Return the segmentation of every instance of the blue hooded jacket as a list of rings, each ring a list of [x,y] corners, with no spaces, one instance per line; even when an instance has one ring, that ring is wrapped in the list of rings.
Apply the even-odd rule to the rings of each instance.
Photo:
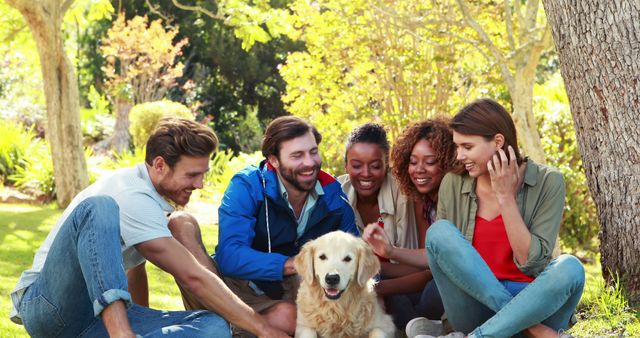
[[[334,177],[321,170],[318,179],[324,191],[319,197],[309,219],[303,234],[297,239],[297,221],[286,200],[280,195],[276,170],[264,159],[258,167],[250,166],[235,174],[228,185],[219,209],[219,235],[216,250],[215,259],[223,275],[252,281],[264,291],[268,284],[263,282],[282,281],[285,261],[298,253],[305,243],[331,231],[340,230],[359,235],[354,218],[354,213],[339,184]],[[267,227],[266,205],[268,205],[268,214],[269,226]]]

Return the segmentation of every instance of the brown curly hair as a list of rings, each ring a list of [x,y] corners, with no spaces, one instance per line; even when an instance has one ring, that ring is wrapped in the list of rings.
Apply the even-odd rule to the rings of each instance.
[[[436,153],[436,159],[441,169],[445,173],[457,169],[458,163],[456,160],[456,147],[453,141],[452,132],[449,126],[449,119],[444,117],[440,117],[421,121],[407,127],[396,141],[392,148],[390,160],[393,174],[397,180],[401,190],[407,196],[416,200],[421,200],[423,197],[416,188],[408,174],[408,169],[411,153],[415,144],[422,139],[427,140]]]

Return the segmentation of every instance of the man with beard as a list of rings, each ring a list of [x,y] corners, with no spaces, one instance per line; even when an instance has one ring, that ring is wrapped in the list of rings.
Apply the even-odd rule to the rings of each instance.
[[[191,253],[171,235],[171,230],[182,218],[167,217],[177,205],[186,205],[194,189],[202,188],[204,175],[209,169],[210,156],[217,146],[218,140],[211,129],[194,121],[177,118],[162,119],[147,141],[145,162],[133,167],[120,169],[98,180],[75,197],[57,222],[36,254],[32,268],[24,272],[11,295],[14,306],[10,319],[23,324],[31,337],[153,337],[162,335],[168,337],[230,337],[229,325],[221,316],[261,337],[286,337],[285,333],[269,326],[264,318],[234,295],[219,277],[199,264]],[[218,312],[200,311],[161,311],[148,308],[148,286],[144,267],[147,259],[173,276],[184,288],[201,300],[204,308]]]
[[[230,288],[246,303],[266,318],[269,324],[290,334],[295,331],[296,313],[294,301],[297,278],[292,259],[306,242],[331,231],[338,230],[358,234],[352,210],[339,184],[334,177],[321,170],[321,159],[318,147],[322,137],[315,128],[306,121],[296,117],[286,116],[273,120],[266,129],[262,145],[262,152],[266,159],[257,166],[250,166],[237,173],[230,182],[219,209],[219,233],[218,244],[213,260],[206,256],[197,229],[187,231],[188,227],[183,227],[185,235],[177,235],[202,263],[223,276]],[[202,308],[197,299],[183,292],[186,308]]]

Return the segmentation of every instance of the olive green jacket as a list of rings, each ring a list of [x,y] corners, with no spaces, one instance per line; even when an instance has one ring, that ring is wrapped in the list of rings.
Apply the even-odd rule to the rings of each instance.
[[[517,194],[517,204],[524,221],[532,236],[527,263],[521,264],[514,258],[515,265],[526,275],[535,276],[541,273],[547,264],[551,261],[561,222],[564,207],[565,191],[564,179],[558,171],[552,168],[534,163],[531,159],[527,159],[524,182]],[[465,173],[461,175],[449,173],[443,179],[439,191],[437,214],[437,219],[445,219],[455,224],[468,241],[472,241],[475,228],[475,218],[478,206],[475,190],[476,180]]]

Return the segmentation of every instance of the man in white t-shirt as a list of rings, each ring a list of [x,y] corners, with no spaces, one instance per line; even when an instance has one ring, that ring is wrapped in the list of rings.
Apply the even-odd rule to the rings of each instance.
[[[202,187],[204,175],[209,169],[209,160],[218,143],[216,136],[209,128],[193,121],[177,118],[168,118],[162,120],[147,142],[145,162],[135,167],[121,169],[89,186],[74,198],[35,255],[32,268],[24,272],[11,295],[14,307],[11,314],[12,321],[23,324],[31,337],[124,337],[164,335],[174,337],[230,337],[229,325],[223,318],[261,337],[287,337],[284,333],[269,326],[265,320],[233,294],[217,276],[198,263],[185,247],[173,238],[168,227],[168,216],[174,209],[173,205],[186,205],[193,190]],[[148,297],[138,297],[140,288],[147,289],[146,276],[138,274],[147,259],[173,276],[184,287],[200,299],[209,311],[160,311],[147,308]],[[137,298],[132,300],[132,292]]]

